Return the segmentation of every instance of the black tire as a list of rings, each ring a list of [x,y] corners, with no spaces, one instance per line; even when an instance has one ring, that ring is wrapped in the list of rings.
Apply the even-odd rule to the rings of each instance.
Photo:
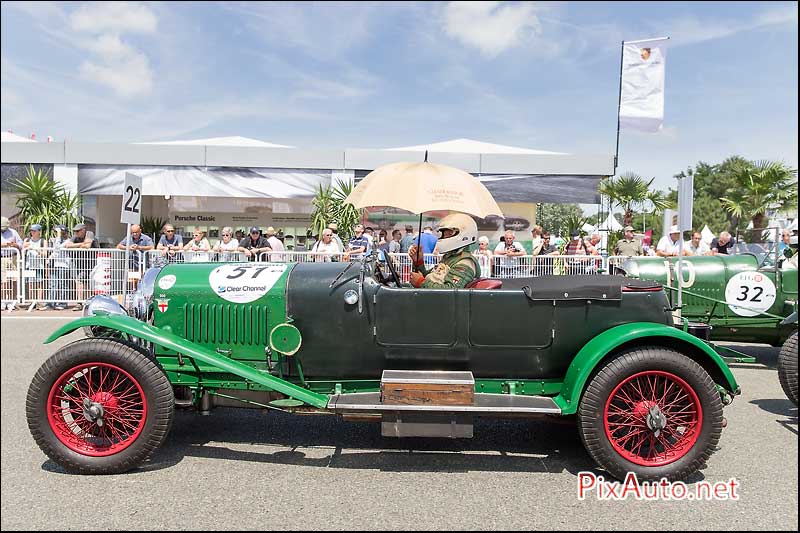
[[[781,386],[787,397],[797,406],[798,400],[798,333],[796,330],[785,342],[782,347],[778,357],[778,374]]]
[[[167,377],[156,361],[139,347],[121,340],[88,338],[79,340],[61,348],[42,365],[33,378],[27,394],[26,412],[29,429],[35,441],[46,455],[69,472],[84,474],[118,474],[134,469],[146,460],[164,441],[171,427],[174,411],[173,389]],[[86,418],[84,401],[88,398],[89,406],[101,406],[102,416],[92,419]]]
[[[665,478],[671,481],[683,480],[701,468],[716,448],[723,428],[722,403],[714,382],[706,371],[693,360],[669,348],[653,346],[633,349],[622,353],[604,365],[589,382],[579,404],[577,420],[581,439],[591,457],[603,468],[616,478],[622,480],[629,471],[635,473],[639,481],[655,481]],[[647,427],[648,406],[666,404],[664,413],[666,425],[657,438],[654,431]],[[663,392],[662,401],[651,401],[644,393],[637,399],[635,386],[646,392],[644,377],[654,379],[655,384],[650,398],[656,398]],[[670,449],[671,457],[665,451],[664,458],[644,456],[645,451]],[[666,396],[682,392],[686,399],[677,401],[680,396]],[[687,413],[695,412],[694,420],[686,420]],[[631,406],[633,410],[620,409],[620,403]],[[632,443],[641,442],[639,450]],[[660,411],[655,411],[656,421]],[[651,436],[659,441],[648,440]]]

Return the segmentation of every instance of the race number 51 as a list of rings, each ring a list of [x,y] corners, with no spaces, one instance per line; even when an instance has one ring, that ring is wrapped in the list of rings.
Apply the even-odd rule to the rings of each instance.
[[[140,224],[142,199],[142,177],[126,172],[125,177],[122,199],[121,222],[128,224]]]

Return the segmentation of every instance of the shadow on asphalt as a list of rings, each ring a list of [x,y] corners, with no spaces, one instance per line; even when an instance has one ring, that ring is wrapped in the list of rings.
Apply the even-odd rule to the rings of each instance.
[[[763,345],[741,344],[734,344],[726,343],[724,346],[743,353],[756,359],[756,363],[763,365],[769,369],[773,370],[777,369],[777,359],[780,351],[780,347],[775,347]],[[730,367],[755,368],[752,364],[744,363],[732,363]]]
[[[767,412],[785,417],[784,419],[776,419],[777,422],[791,432],[798,436],[798,408],[789,399],[760,399],[749,402]]]
[[[430,472],[453,473],[476,472],[570,473],[577,478],[578,472],[591,472],[608,480],[614,479],[610,474],[597,467],[583,446],[574,424],[550,421],[475,419],[474,439],[405,438],[401,439],[381,437],[379,423],[344,421],[334,416],[302,416],[273,412],[265,416],[256,411],[241,409],[217,408],[208,416],[200,416],[192,412],[178,412],[171,431],[164,444],[147,463],[126,475],[155,471],[178,465],[185,457],[268,464],[397,472]],[[44,470],[56,473],[66,473],[59,465],[48,460],[41,466]],[[238,448],[242,446],[278,446],[286,449],[275,451]],[[684,481],[691,484],[703,480],[705,475],[699,472]]]

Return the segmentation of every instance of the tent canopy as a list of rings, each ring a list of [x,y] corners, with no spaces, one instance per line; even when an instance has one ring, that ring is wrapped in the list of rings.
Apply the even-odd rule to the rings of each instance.
[[[0,142],[36,142],[35,140],[20,136],[15,134],[11,132],[4,131],[2,132]]]
[[[78,170],[80,194],[107,195],[120,195],[125,174],[129,172],[142,177],[142,190],[145,195],[159,195],[252,198],[286,198],[313,197],[319,185],[325,186],[330,185],[332,173],[328,170],[251,168],[182,166],[154,167],[91,165],[81,165]]]
[[[477,174],[478,179],[482,182],[498,202],[535,202],[558,203],[595,203],[599,200],[598,193],[599,181],[602,175],[581,175],[553,174],[546,171],[541,173],[517,174]],[[562,152],[547,151],[495,144],[464,138],[460,138],[441,142],[413,146],[390,148],[385,150],[398,151],[484,155],[488,156],[515,155],[569,155]]]
[[[139,144],[182,145],[226,146],[250,146],[261,147],[284,148],[293,148],[292,146],[270,143],[254,139],[238,136],[231,136],[227,137],[220,137],[203,139],[151,142],[135,143]]]
[[[487,154],[550,154],[563,155],[563,152],[544,151],[489,143],[465,138],[460,138],[441,142],[412,146],[392,148],[386,150],[401,151],[422,151],[452,153]]]
[[[701,240],[707,244],[710,244],[711,242],[715,237],[714,233],[712,232],[708,226],[709,225],[705,225],[701,231]]]
[[[604,230],[616,232],[616,231],[620,231],[624,228],[617,220],[613,213],[609,213],[609,214],[606,220],[598,226],[597,230]]]

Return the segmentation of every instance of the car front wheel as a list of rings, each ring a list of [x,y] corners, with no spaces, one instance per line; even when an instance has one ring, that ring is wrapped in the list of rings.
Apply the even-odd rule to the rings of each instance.
[[[45,454],[69,472],[85,474],[117,474],[133,469],[142,463],[161,445],[171,426],[174,408],[173,391],[168,379],[155,360],[133,345],[120,340],[90,338],[77,341],[60,349],[43,364],[35,375],[28,390],[26,412],[29,429],[34,439]]]
[[[698,470],[712,454],[719,440],[723,426],[722,403],[713,381],[706,371],[693,360],[673,350],[662,347],[641,347],[623,353],[603,366],[589,383],[579,404],[578,425],[583,443],[593,459],[616,478],[623,479],[629,471],[635,473],[639,481],[655,481],[665,478],[671,481],[683,480]]]

